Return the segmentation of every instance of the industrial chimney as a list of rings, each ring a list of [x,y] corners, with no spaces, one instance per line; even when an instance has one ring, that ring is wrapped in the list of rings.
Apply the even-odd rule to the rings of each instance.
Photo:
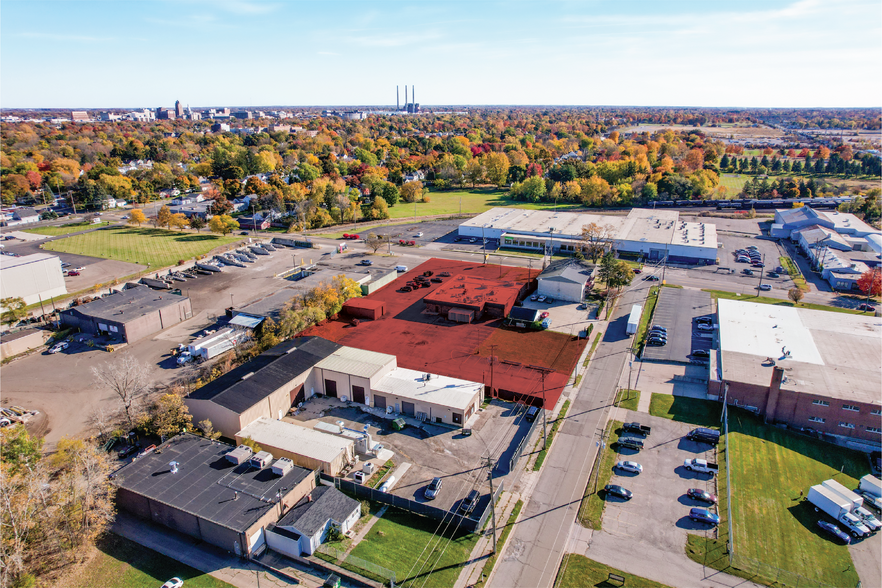
[[[406,84],[405,86],[405,111],[407,108],[407,106],[409,102],[408,99],[408,94]]]
[[[396,110],[400,110],[400,101],[399,86],[396,86]]]

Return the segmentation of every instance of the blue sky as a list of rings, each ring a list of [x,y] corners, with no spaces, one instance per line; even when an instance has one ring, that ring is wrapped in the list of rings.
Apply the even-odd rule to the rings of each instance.
[[[878,107],[882,101],[882,4],[878,0],[694,1],[657,0],[573,1],[374,2],[202,0],[102,2],[3,0],[0,10],[0,107],[171,107],[176,99],[193,106],[330,105],[394,105],[396,85],[415,84],[418,101],[425,105],[544,104],[584,105]]]

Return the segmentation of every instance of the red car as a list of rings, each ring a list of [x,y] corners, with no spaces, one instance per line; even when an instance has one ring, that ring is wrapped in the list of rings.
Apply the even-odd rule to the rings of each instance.
[[[548,317],[549,316],[549,312],[545,311],[547,312],[542,312],[540,315],[540,319],[544,319]]]
[[[639,268],[636,268],[632,270],[634,274],[641,274],[642,272],[643,271]]]
[[[69,276],[79,276],[81,272],[77,271],[68,271],[66,275]]]

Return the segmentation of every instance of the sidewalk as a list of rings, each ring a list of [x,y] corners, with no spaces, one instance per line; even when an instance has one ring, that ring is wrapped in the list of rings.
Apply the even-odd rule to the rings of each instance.
[[[492,554],[493,543],[492,528],[492,519],[488,519],[487,528],[477,542],[471,553],[466,565],[461,572],[453,588],[465,588],[479,582],[485,565],[488,559]],[[503,492],[498,504],[496,514],[497,528],[496,533],[498,541],[507,522],[517,502],[520,498],[519,494]],[[489,586],[493,570],[490,570],[490,574],[485,579],[484,586]],[[504,546],[498,545],[497,557],[501,556]]]

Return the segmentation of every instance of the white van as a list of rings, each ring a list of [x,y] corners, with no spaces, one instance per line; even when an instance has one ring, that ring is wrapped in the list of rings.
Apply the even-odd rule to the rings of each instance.
[[[397,265],[395,268],[397,272],[401,273],[402,272],[407,272],[408,270],[407,266],[401,265]]]

